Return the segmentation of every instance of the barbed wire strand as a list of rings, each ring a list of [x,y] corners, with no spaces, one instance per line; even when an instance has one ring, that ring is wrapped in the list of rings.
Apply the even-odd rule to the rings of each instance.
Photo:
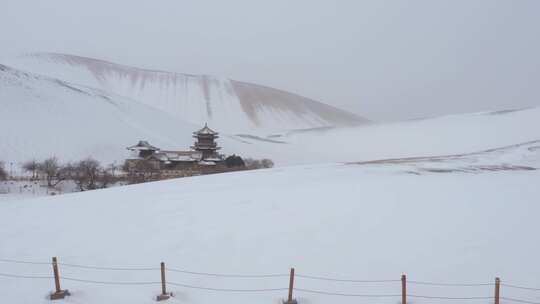
[[[82,279],[67,277],[60,277],[61,280],[70,281],[80,282],[85,283],[99,284],[106,285],[156,285],[161,284],[161,282],[155,281],[138,282],[134,281],[134,282],[113,281],[100,281],[94,280]]]
[[[540,302],[536,302],[525,300],[513,298],[503,297],[499,298],[507,301],[520,303],[531,304],[540,304]]]
[[[503,283],[501,283],[501,287],[502,286],[513,288],[525,290],[536,291],[540,291],[540,288],[537,288],[527,287],[515,285]]]
[[[4,273],[0,273],[0,276],[5,277],[15,278],[32,279],[52,279],[55,277],[51,276],[46,276],[28,275],[20,275]]]
[[[318,294],[335,296],[352,297],[369,297],[374,298],[393,297],[401,297],[401,295],[399,294],[355,294],[341,293],[324,291],[314,290],[299,288],[294,288],[295,292],[296,291],[311,293]]]
[[[133,268],[125,267],[104,267],[96,266],[84,265],[76,264],[62,263],[58,263],[58,265],[66,267],[85,269],[103,270],[122,271],[143,271],[160,270],[160,268],[156,267],[131,267]]]
[[[290,274],[265,274],[257,275],[235,274],[214,273],[202,272],[191,271],[182,269],[174,268],[166,268],[168,271],[188,274],[205,276],[224,277],[251,278],[258,278],[281,277],[286,277]],[[100,270],[123,271],[151,271],[160,270],[160,267],[108,267],[88,265],[77,264],[67,263],[58,263],[59,266],[75,268],[86,269]],[[53,262],[36,262],[19,260],[5,259],[0,259],[0,262],[23,264],[46,265],[51,265]]]
[[[256,275],[234,274],[226,274],[214,273],[198,272],[185,270],[174,268],[168,268],[167,266],[166,270],[168,271],[180,273],[184,273],[188,274],[204,276],[223,277],[245,278],[260,278],[281,277],[287,277],[290,275],[288,274],[266,274]]]
[[[342,282],[346,282],[367,283],[380,283],[395,282],[399,282],[402,281],[398,279],[386,280],[367,280],[347,279],[343,279],[326,277],[316,276],[307,275],[299,274],[294,275],[297,277],[310,279],[317,280],[329,281]]]
[[[420,285],[439,286],[448,286],[465,287],[486,286],[493,286],[496,284],[492,283],[443,283],[433,282],[421,281],[407,280],[407,283],[412,284]]]
[[[233,292],[264,292],[283,291],[288,290],[288,288],[278,288],[256,289],[235,289],[217,288],[198,286],[191,285],[174,282],[167,282],[168,285],[170,285],[188,288],[193,289],[207,290],[212,291]]]
[[[104,270],[127,271],[139,271],[156,270],[161,269],[157,267],[105,267],[86,265],[66,263],[57,263],[58,265],[67,267],[87,269]],[[7,259],[0,259],[0,262],[13,263],[20,264],[43,265],[51,265],[53,262],[39,262],[19,260]]]
[[[434,299],[454,300],[473,300],[488,299],[492,299],[495,297],[491,296],[485,296],[465,297],[458,297],[438,296],[429,296],[423,295],[407,294],[407,297],[415,298]]]
[[[49,265],[52,263],[50,262],[42,262],[24,261],[20,260],[4,259],[0,259],[0,262],[10,263],[23,264],[43,265]]]
[[[167,282],[168,285],[176,286],[193,289],[227,292],[261,292],[284,291],[289,289],[287,288],[278,288],[256,289],[235,289],[217,288],[198,286],[191,285],[173,282]],[[130,282],[124,281],[102,281],[96,280],[82,279],[70,277],[61,276],[60,279],[66,281],[71,281],[85,283],[107,285],[160,285],[162,282],[154,281],[134,281]],[[54,279],[54,276],[44,276],[22,275],[9,274],[5,273],[0,273],[0,276],[5,277],[15,278],[30,279]]]

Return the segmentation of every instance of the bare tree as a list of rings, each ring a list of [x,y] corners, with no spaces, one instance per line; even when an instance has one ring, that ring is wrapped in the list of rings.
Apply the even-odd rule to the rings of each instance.
[[[47,186],[54,187],[64,180],[69,177],[69,171],[67,167],[62,167],[56,157],[51,157],[39,163],[38,164],[37,171],[45,176],[47,182]]]
[[[100,172],[102,172],[102,168],[97,160],[91,158],[87,158],[74,164],[70,164],[65,167],[68,173],[70,179],[72,179],[77,185],[81,191],[92,190],[98,188],[98,181]]]
[[[106,188],[117,181],[117,178],[106,169],[102,169],[98,177],[98,188]],[[113,171],[112,171],[113,173],[115,172]]]
[[[2,162],[0,162],[0,180],[6,180],[7,178],[7,173],[4,168],[4,163]]]
[[[22,167],[26,172],[32,173],[32,179],[36,179],[37,177],[38,167],[39,165],[37,161],[35,160],[30,160],[32,161],[28,161],[23,164]]]
[[[100,188],[105,188],[114,183],[117,180],[109,173],[107,168],[103,168],[98,161],[92,158],[86,158],[86,159],[73,163],[68,163],[62,167],[62,171],[66,179],[70,179],[76,184],[80,191],[92,190]]]

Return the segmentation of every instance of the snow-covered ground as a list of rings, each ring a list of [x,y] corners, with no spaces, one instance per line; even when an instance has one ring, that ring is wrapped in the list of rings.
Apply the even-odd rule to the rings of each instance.
[[[288,286],[287,271],[294,265],[299,275],[365,280],[399,280],[402,273],[407,273],[409,280],[442,283],[490,284],[499,275],[504,283],[538,287],[540,247],[535,237],[539,224],[540,170],[525,170],[460,172],[448,171],[427,171],[419,175],[408,173],[394,163],[367,164],[335,164],[302,166],[202,176],[22,201],[5,201],[0,204],[1,239],[0,258],[47,263],[51,256],[58,256],[61,263],[104,267],[157,268],[149,270],[99,270],[61,264],[62,285],[73,293],[66,303],[152,303],[159,292],[159,262],[166,261],[169,289],[176,295],[170,303],[278,303],[286,297],[286,290],[268,291],[219,291],[196,289],[192,287],[245,290],[283,288]],[[302,303],[398,303],[401,289],[398,281],[373,283],[322,281],[299,276],[296,281],[295,297]],[[29,279],[0,276],[0,291],[6,303],[48,303],[46,296],[54,287],[52,279]],[[434,286],[411,283],[408,288],[410,295],[462,297],[492,297],[494,286]],[[28,276],[51,276],[49,264],[22,264],[2,261],[0,273]],[[502,296],[540,302],[540,293],[502,286]],[[176,272],[172,269],[207,273],[252,275],[279,274],[284,276],[254,278],[213,276]],[[399,295],[379,298],[325,295],[304,290],[351,294]],[[483,165],[513,164],[516,157],[494,158]],[[412,298],[411,303],[445,303],[454,301]],[[150,283],[138,285],[113,285],[75,280],[133,283]],[[464,160],[447,160],[446,166],[462,167]],[[525,150],[518,148],[505,151],[506,155],[519,154]],[[489,303],[490,299],[464,301],[468,303]],[[539,149],[526,150],[533,153],[538,161]],[[527,165],[540,167],[537,161],[530,161]]]
[[[0,203],[5,200],[24,199],[33,198],[41,196],[48,195],[48,189],[45,187],[41,187],[40,183],[36,181],[15,181],[12,180],[8,181],[0,181]]]
[[[63,181],[54,187],[47,187],[46,181],[38,180],[12,180],[0,181],[0,202],[10,200],[19,200],[58,195],[75,192],[79,192],[80,190],[74,182],[70,180],[68,181]],[[112,186],[121,186],[123,183],[118,183]]]

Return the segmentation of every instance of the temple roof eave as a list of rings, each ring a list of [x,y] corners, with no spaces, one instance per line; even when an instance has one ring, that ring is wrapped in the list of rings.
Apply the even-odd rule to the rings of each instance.
[[[156,147],[149,144],[148,141],[140,140],[136,145],[125,148],[132,151],[137,151],[135,150],[142,151],[159,151],[160,149]]]
[[[205,123],[205,126],[201,129],[193,133],[193,134],[200,135],[215,135],[219,134],[219,133],[213,130],[208,127],[207,123]]]

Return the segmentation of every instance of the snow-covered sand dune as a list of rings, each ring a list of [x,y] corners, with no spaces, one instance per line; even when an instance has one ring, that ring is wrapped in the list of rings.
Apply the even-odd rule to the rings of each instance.
[[[249,129],[262,130],[281,130],[329,126],[353,125],[367,122],[367,120],[353,114],[319,102],[294,94],[271,88],[208,75],[194,75],[141,69],[90,58],[63,54],[42,53],[23,56],[9,60],[8,64],[15,67],[75,83],[97,88],[132,99],[163,111],[184,121],[200,125],[207,122],[219,129],[231,132],[244,132]]]
[[[191,133],[201,126],[183,122],[164,112],[123,97],[99,90],[70,83],[56,79],[25,72],[0,64],[0,130],[4,130],[0,139],[0,153],[2,160],[16,163],[33,159],[42,159],[54,155],[65,161],[76,160],[91,156],[103,161],[110,162],[115,161],[120,162],[127,156],[126,147],[142,139],[149,139],[153,144],[166,148],[187,149],[192,143]],[[237,141],[223,139],[227,147],[247,145]]]
[[[330,162],[343,161],[347,162],[364,161],[389,158],[428,156],[469,153],[533,141],[540,139],[540,108],[533,108],[499,114],[491,112],[453,115],[422,120],[381,124],[374,124],[361,127],[324,129],[305,132],[292,132],[287,135],[271,138],[291,143],[298,147],[307,158],[319,162]]]
[[[278,165],[305,164],[327,162],[351,162],[366,161],[390,158],[416,157],[423,156],[427,157],[441,155],[471,153],[539,140],[540,136],[540,107],[516,111],[508,111],[503,114],[490,112],[454,115],[428,119],[384,124],[373,124],[359,127],[339,128],[325,128],[277,134],[262,138],[244,135],[233,137],[239,140],[262,148]]]
[[[460,172],[434,173],[417,175],[389,169],[393,164],[363,166],[344,165],[303,166],[195,177],[23,201],[8,201],[0,203],[0,221],[6,229],[0,229],[0,258],[47,263],[51,256],[59,256],[61,263],[89,265],[105,267],[156,268],[162,260],[171,268],[207,273],[256,275],[267,274],[284,274],[277,277],[252,278],[211,276],[168,271],[169,289],[176,295],[170,303],[278,303],[286,297],[286,291],[217,291],[196,289],[192,286],[223,289],[263,289],[286,288],[288,267],[295,266],[298,274],[344,279],[377,280],[399,280],[401,273],[407,273],[410,280],[446,283],[491,283],[499,275],[504,283],[540,287],[539,245],[534,236],[540,225],[537,221],[540,171],[481,171],[477,174]],[[81,280],[113,282],[159,282],[159,270],[100,270],[61,265],[62,282],[73,294],[67,301],[74,303],[152,303],[160,290],[159,284],[115,285],[76,281]],[[295,296],[301,303],[399,303],[400,282],[361,283],[324,281],[297,277]],[[6,303],[48,303],[46,296],[53,288],[53,279],[26,279],[0,276],[0,291]],[[493,293],[493,286],[432,286],[409,283],[409,293],[413,295],[486,298],[465,303],[488,303]],[[50,265],[13,263],[0,261],[0,273],[35,276],[51,276]],[[502,286],[503,296],[540,301],[540,294]],[[303,291],[307,289],[333,293],[398,295],[382,298],[332,296]],[[433,299],[410,298],[411,303],[435,303]]]
[[[160,110],[108,92],[22,71],[1,65],[0,74],[0,128],[3,132],[0,143],[0,153],[3,161],[18,163],[34,158],[39,159],[54,155],[66,160],[72,160],[92,156],[104,162],[121,162],[126,156],[126,147],[140,140],[149,140],[152,144],[169,149],[185,149],[192,144],[191,132],[201,126],[184,122]],[[423,120],[386,124],[373,124],[354,127],[305,129],[289,132],[271,132],[263,135],[246,130],[238,133],[223,132],[219,142],[226,154],[237,154],[248,157],[271,158],[278,166],[327,162],[353,162],[389,158],[428,156],[474,152],[537,140],[540,138],[540,107],[516,111],[456,115]]]

